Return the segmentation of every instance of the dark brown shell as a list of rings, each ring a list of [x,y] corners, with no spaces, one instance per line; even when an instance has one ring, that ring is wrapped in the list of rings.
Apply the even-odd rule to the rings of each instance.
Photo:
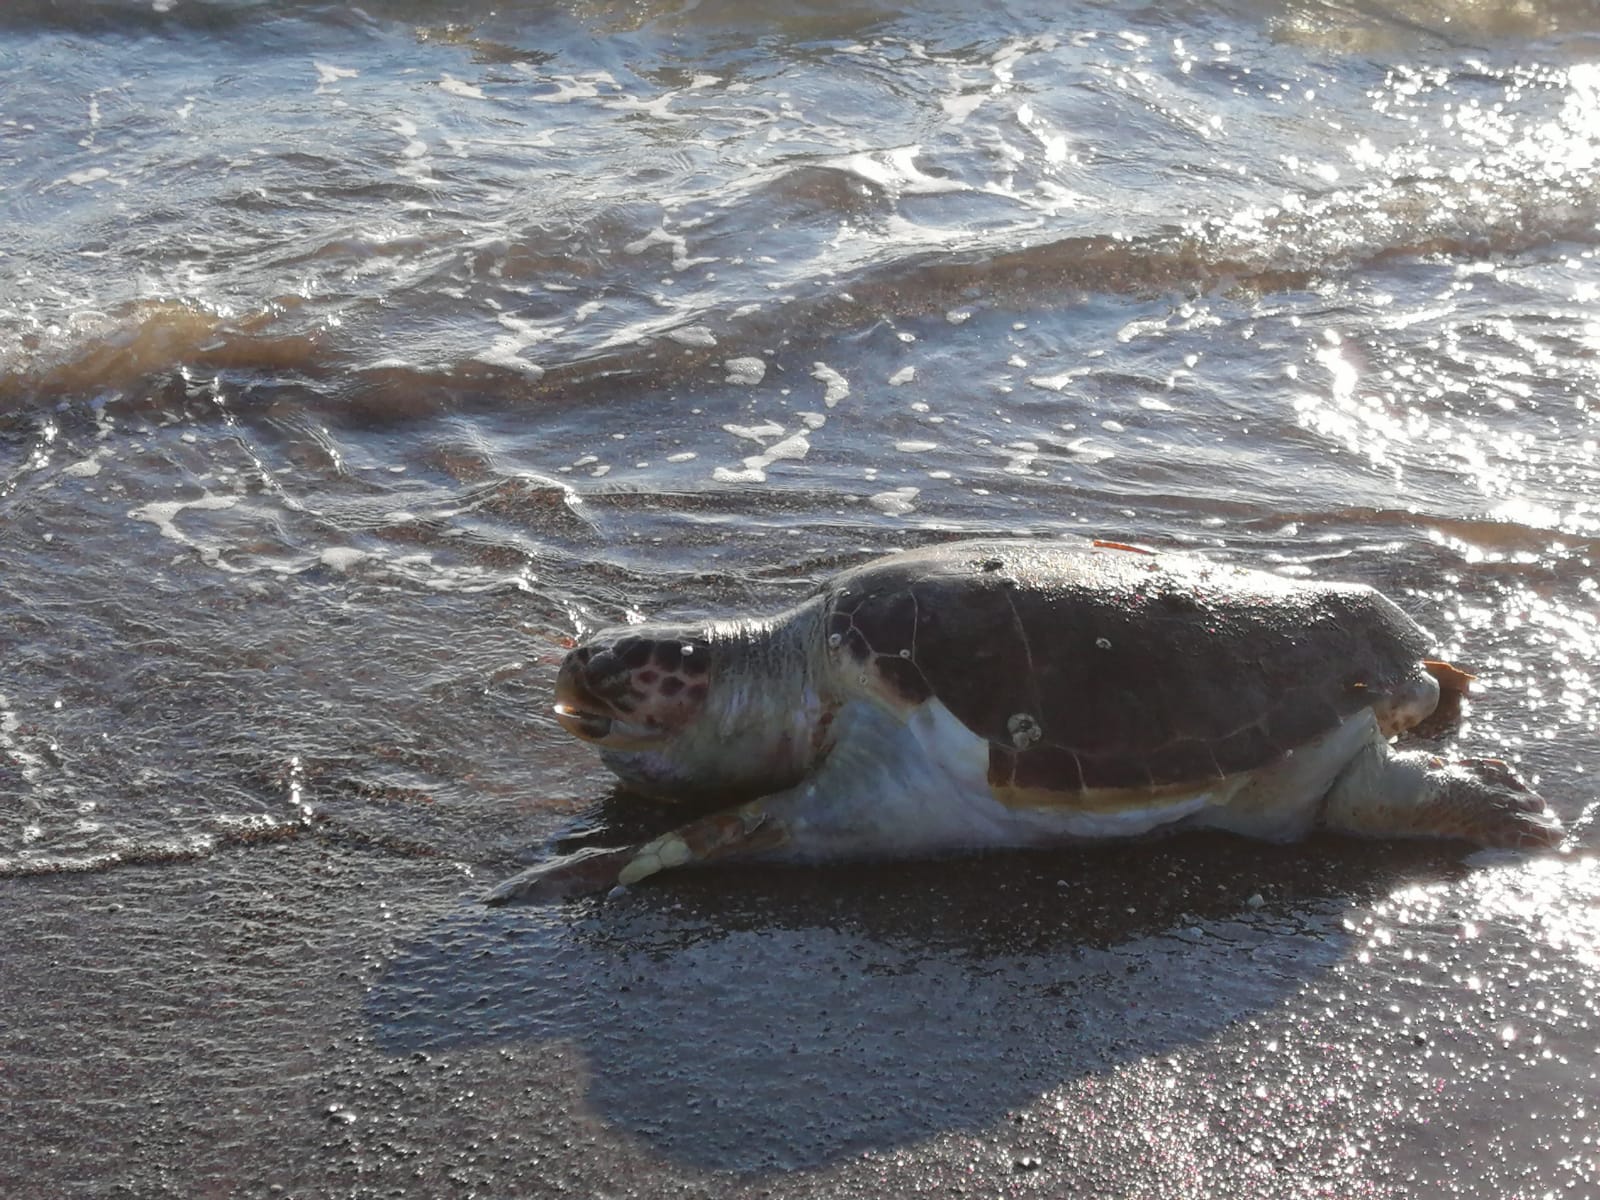
[[[1383,595],[1363,585],[1311,583],[1170,554],[1078,543],[996,541],[955,543],[896,555],[841,574],[827,587],[828,629],[835,652],[874,666],[883,684],[908,705],[936,696],[961,722],[991,743],[989,781],[998,786],[1072,793],[1097,788],[1147,788],[1198,782],[1267,765],[1417,676],[1431,639]]]

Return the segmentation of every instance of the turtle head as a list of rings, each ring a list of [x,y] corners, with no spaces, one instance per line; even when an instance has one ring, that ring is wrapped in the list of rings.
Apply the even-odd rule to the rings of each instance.
[[[749,621],[694,626],[640,625],[605,631],[567,653],[556,680],[554,715],[565,730],[596,746],[605,764],[627,784],[642,793],[665,797],[757,794],[793,784],[816,758],[812,726],[818,709],[803,670],[794,669],[773,626]]]
[[[694,724],[705,707],[709,692],[711,646],[703,636],[674,630],[641,627],[604,634],[570,651],[556,677],[554,710],[557,721],[569,732],[604,749],[639,750],[667,742]]]

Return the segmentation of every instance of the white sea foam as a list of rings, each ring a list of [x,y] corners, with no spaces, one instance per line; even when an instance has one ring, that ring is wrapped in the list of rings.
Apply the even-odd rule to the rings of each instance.
[[[815,362],[811,372],[812,377],[824,385],[823,401],[826,407],[833,408],[843,399],[850,395],[850,386],[845,376],[822,362]]]
[[[670,339],[688,347],[709,348],[717,346],[717,339],[710,329],[703,325],[692,325],[671,330],[665,335]]]
[[[313,66],[317,74],[316,94],[334,93],[340,90],[336,85],[342,80],[359,77],[360,69],[340,67],[313,59]]]
[[[437,85],[442,91],[455,96],[480,100],[488,98],[481,88],[445,74]]]
[[[725,360],[726,383],[744,386],[753,386],[761,382],[766,372],[766,363],[761,358],[753,356],[744,356]]]
[[[756,425],[723,424],[722,429],[737,437],[762,443],[764,445],[770,440],[781,436],[784,432],[784,427],[774,422],[769,421]]]
[[[237,570],[222,561],[218,548],[194,540],[179,527],[178,517],[186,511],[215,511],[235,508],[242,499],[237,495],[217,495],[208,493],[192,500],[151,502],[127,511],[128,518],[154,524],[163,537],[195,550],[208,565],[227,570]]]
[[[912,485],[876,493],[868,497],[868,502],[876,509],[888,516],[903,516],[915,511],[914,501],[920,493],[920,489]]]
[[[881,151],[855,153],[823,161],[824,165],[853,174],[894,195],[933,194],[968,191],[970,186],[959,180],[927,174],[915,164],[922,151],[922,146],[914,144]]]
[[[326,547],[319,553],[319,561],[324,565],[342,573],[347,572],[358,563],[370,556],[364,551],[350,547]]]

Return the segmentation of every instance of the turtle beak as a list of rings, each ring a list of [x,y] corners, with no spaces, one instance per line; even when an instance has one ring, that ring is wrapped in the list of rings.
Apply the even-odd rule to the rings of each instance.
[[[609,735],[613,722],[611,718],[602,714],[589,711],[558,701],[553,707],[553,713],[558,723],[570,733],[585,740],[597,741],[602,740]]]
[[[586,682],[587,655],[580,651],[574,651],[564,660],[555,685],[554,715],[559,724],[570,733],[584,740],[595,741],[603,740],[610,734],[613,722],[607,703],[593,692]]]

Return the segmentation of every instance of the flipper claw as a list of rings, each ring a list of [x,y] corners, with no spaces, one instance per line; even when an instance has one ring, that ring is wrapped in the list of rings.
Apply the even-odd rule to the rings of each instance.
[[[603,891],[619,882],[619,869],[634,852],[634,847],[585,849],[532,867],[502,882],[482,897],[484,905],[497,906],[516,900],[546,903],[584,894]]]

